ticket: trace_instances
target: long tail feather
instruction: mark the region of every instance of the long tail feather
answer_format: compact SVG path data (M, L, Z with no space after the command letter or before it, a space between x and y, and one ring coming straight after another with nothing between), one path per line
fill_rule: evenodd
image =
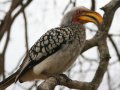
M6 88L11 85L11 84L15 82L16 77L19 72L19 70L17 71L13 74L1 82L0 83L0 90L5 90L5 88Z

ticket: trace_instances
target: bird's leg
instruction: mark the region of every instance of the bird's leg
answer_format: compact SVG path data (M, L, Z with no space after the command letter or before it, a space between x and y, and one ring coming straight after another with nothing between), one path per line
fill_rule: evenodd
M18 81L21 83L23 83L23 81L21 80Z
M50 77L54 77L59 85L60 85L61 81L59 80L63 80L59 78L63 78L67 81L65 82L68 82L72 79L70 79L64 74L53 74L55 75L51 75Z
M68 82L71 81L70 77L69 79L67 75L63 74L59 74L60 76L61 77L65 79L67 83Z

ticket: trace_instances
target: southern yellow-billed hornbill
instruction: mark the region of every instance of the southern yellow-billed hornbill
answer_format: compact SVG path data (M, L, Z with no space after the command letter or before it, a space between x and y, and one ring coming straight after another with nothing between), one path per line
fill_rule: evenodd
M60 27L52 29L48 31L33 45L24 59L23 62L17 71L12 75L0 83L0 90L5 88L7 87L18 80L23 82L38 79L47 79L49 76L57 74L60 74L70 67L77 58L79 55L84 46L86 38L85 33L85 29L83 25L84 24L88 22L92 22L96 24L99 27L102 23L102 19L101 15L96 12L90 10L84 7L78 7L74 8L65 15L62 20Z

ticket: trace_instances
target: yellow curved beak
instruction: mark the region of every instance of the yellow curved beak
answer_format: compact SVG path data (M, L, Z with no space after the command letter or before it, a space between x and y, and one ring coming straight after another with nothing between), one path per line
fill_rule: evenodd
M95 24L99 26L97 27L100 27L103 21L103 20L102 16L98 13L93 11L87 11L89 12L85 12L78 18L83 21L83 23L93 22Z

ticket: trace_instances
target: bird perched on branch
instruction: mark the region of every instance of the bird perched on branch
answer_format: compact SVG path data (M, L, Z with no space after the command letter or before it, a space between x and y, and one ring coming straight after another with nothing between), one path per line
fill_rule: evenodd
M95 23L99 28L102 23L102 18L100 14L96 12L90 10L84 7L75 7L64 16L61 23L60 27L56 28L54 28L46 32L31 48L25 57L22 63L17 71L6 79L4 81L0 82L0 90L3 89L4 89L10 85L18 80L21 82L29 81L37 79L46 79L51 76L54 75L63 73L66 70L72 65L79 55L84 47L86 38L85 33L85 29L83 25L84 24L90 22L91 22Z

